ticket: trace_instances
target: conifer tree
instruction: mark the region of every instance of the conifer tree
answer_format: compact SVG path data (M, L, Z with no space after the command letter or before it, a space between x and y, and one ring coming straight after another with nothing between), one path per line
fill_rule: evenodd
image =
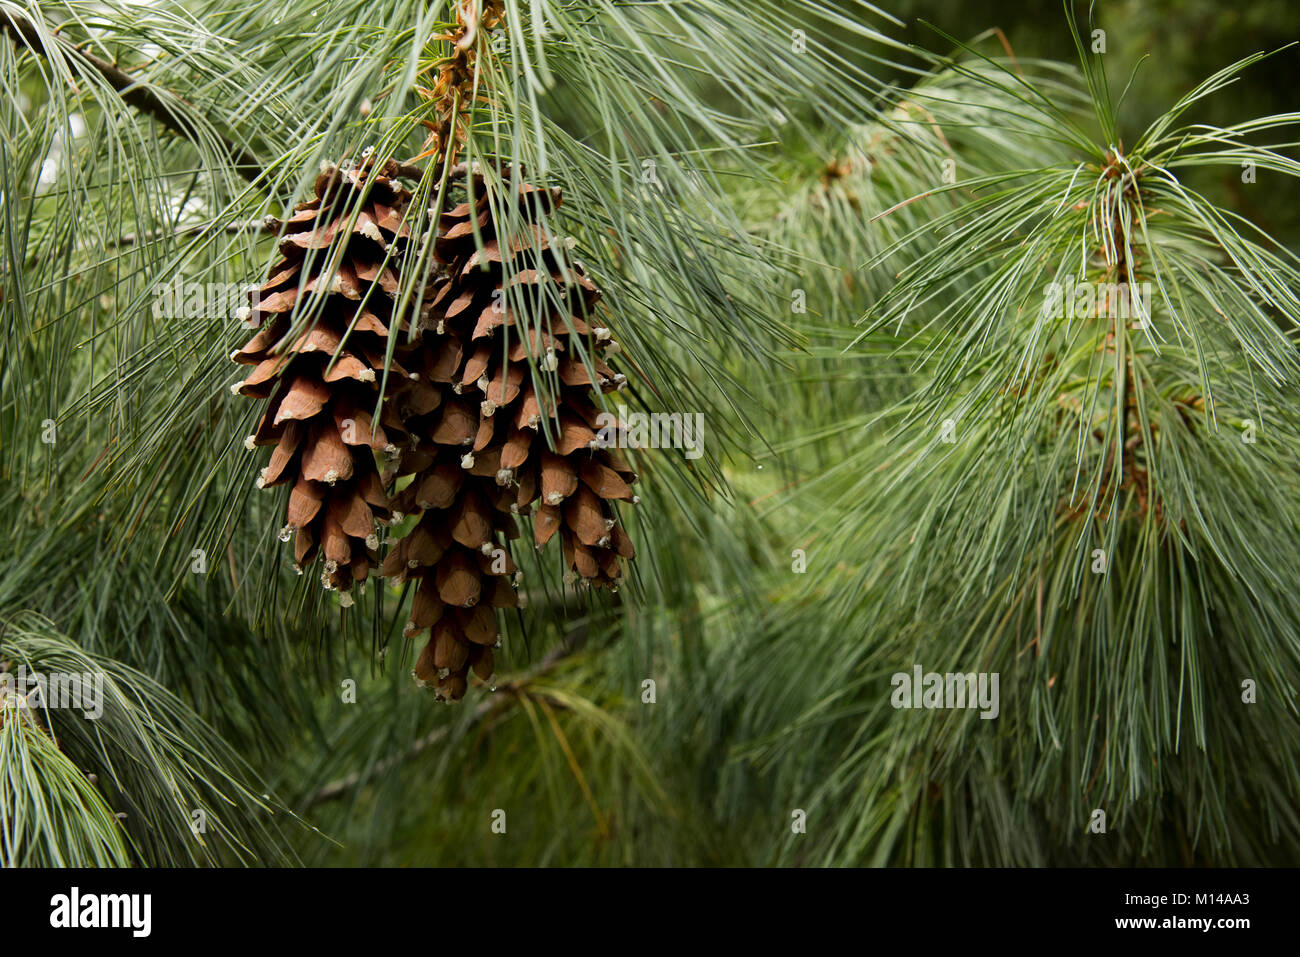
M999 33L930 32L927 53L900 20L858 1L476 0L92 5L0 2L0 498L9 508L0 615L0 857L4 865L492 864L1289 864L1300 844L1300 610L1290 578L1296 563L1300 272L1284 207L1296 184L1295 113L1259 116L1235 90L1295 51L1250 56L1160 103L1157 84L1070 14L1043 31L1070 40L1076 61L1038 60ZM673 447L628 448L627 418L702 414L703 457ZM998 677L996 700L952 708L913 672ZM35 674L90 677L80 708L32 694ZM478 841L487 795L519 821L509 844ZM816 826L791 831L795 807Z

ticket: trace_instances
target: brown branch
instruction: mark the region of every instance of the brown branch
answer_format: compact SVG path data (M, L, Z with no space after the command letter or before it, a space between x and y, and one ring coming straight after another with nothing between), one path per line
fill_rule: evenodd
M196 123L175 110L159 90L114 65L72 44L55 39L59 51L85 69L97 74L114 89L125 103L197 145L203 140L202 131ZM1 11L0 28L20 41L31 51L50 58L51 53L41 32L28 20L16 14ZM214 129L213 134L221 143L236 171L250 182L257 180L264 170L257 157ZM184 103L180 98L167 94L171 98Z
M187 236L198 235L208 231L236 234L247 232L275 232L275 226L264 219L238 220L220 225L212 222L190 224L174 229L157 230L138 234L134 233L124 235L105 244L102 248L107 249L152 242L168 237L182 238Z
M440 725L402 751L388 756L373 764L363 773L358 771L329 783L308 797L304 803L306 808L340 798L356 788L367 784L418 755L444 738L449 732L449 725ZM511 692L552 671L565 659L577 653L586 643L587 629L584 624L570 634L564 643L550 652L533 668L514 680L500 682L497 693L487 697L477 705L470 722L471 726L482 723L506 709L511 699Z
M395 165L394 172L395 176L413 180L417 182L423 179L424 172L424 168L418 165L416 158L408 161L393 161ZM462 176L464 171L462 168L461 174ZM453 176L455 173L455 169L453 169Z

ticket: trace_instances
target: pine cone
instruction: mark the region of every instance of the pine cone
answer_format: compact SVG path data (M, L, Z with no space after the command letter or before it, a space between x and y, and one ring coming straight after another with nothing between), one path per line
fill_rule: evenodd
M393 180L396 168L392 161L375 170L368 159L356 167L325 166L315 182L316 199L298 205L284 223L272 220L268 224L284 232L270 277L250 298L249 324L260 330L232 359L256 368L231 390L240 395L271 399L255 433L246 440L247 446L275 445L269 465L260 472L259 488L291 484L283 541L296 531L295 562L300 572L321 553L324 558L323 586L347 592L378 563L376 521L390 521L391 506L372 450L397 452L390 438L402 439L400 425L385 408L382 424L371 420L379 395L398 279L394 268L383 263L391 245L405 242L409 231L402 221L410 195ZM394 363L387 377L389 393L405 386L406 371ZM337 270L328 270L337 255Z
M396 472L414 477L397 498L399 508L421 512L420 521L385 560L384 573L420 579L407 635L434 627L415 669L418 680L437 683L437 694L452 700L464 694L469 667L485 679L492 671L491 646L499 641L494 609L518 603L508 576L516 571L504 544L519 535L515 517L527 515L540 496L533 532L539 549L559 531L569 579L616 587L622 576L619 557L633 557L632 543L614 516L611 500L636 501L629 486L636 476L615 450L598 447L599 413L591 389L614 390L626 381L594 353L598 343L614 349L607 329L591 325L599 292L576 262L561 263L537 214L559 207L560 192L504 180L512 196L498 196L498 205L515 204L522 227L506 238L499 233L482 174L472 174L475 204L464 203L441 216L434 254L445 271L433 283L418 343L402 359L417 377L414 386L397 401L414 442L403 454ZM546 318L525 333L509 304L516 293L530 300L529 314ZM551 398L544 408L527 360L531 356ZM578 338L585 339L592 371L579 359ZM475 227L485 246L476 248Z

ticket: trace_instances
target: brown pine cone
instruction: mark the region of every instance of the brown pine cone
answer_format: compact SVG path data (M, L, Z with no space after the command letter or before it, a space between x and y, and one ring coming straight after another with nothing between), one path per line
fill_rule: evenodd
M519 535L514 516L530 515L533 502L542 499L533 524L539 549L559 531L569 579L616 587L622 575L619 559L633 557L631 540L615 519L612 500L636 501L629 486L636 476L615 450L600 447L594 388L612 392L626 381L597 354L598 345L614 351L608 329L594 323L599 292L577 263L558 258L550 236L538 223L539 213L556 209L561 194L505 179L508 195L497 197L498 208L517 210L513 233L506 237L497 227L484 176L472 173L473 205L464 202L441 216L434 252L443 269L430 288L431 307L421 319L420 339L402 360L417 378L397 403L412 439L394 473L414 477L396 499L399 508L421 511L421 519L385 561L385 573L421 579L407 634L434 627L416 668L417 679L437 682L437 692L451 700L463 695L469 666L482 676L491 672L490 645L498 636L492 608L513 606L517 600L507 577L515 572L505 543ZM510 304L522 302L543 321L525 332ZM544 386L549 402L534 385L534 375Z
M357 166L325 166L315 182L315 199L298 205L288 220L268 224L284 232L279 244L280 258L267 281L249 298L248 323L260 331L231 359L254 367L249 376L231 388L238 395L271 399L255 433L246 440L247 446L275 445L269 465L260 472L259 487L292 485L282 541L296 534L295 563L300 571L320 554L324 558L323 586L346 593L378 563L376 523L391 520L391 509L374 451L394 453L403 430L385 402L382 424L371 419L384 381L388 395L408 384L405 370L394 362L385 377L385 357L397 289L396 250L385 265L391 246L407 242L408 230L402 218L411 196L394 181L395 165L391 161L376 170L368 158Z

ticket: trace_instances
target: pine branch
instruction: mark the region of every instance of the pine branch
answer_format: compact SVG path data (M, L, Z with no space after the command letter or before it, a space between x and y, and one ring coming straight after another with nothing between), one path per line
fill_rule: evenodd
M230 234L238 234L246 232L259 232L274 231L264 218L254 220L238 220L221 224L209 222L191 224L169 230L157 230L141 233L132 233L124 235L106 244L102 248L111 249L145 243L150 243L168 237L179 238L201 234L209 230L213 230Z
M58 42L59 51L89 70L97 74L115 90L124 102L197 145L202 142L203 132L195 123L167 103L169 98L182 103L186 101L169 93L164 93L120 68L72 44ZM33 52L49 58L51 54L41 33L28 19L5 11L0 27ZM236 171L248 181L255 182L263 173L265 169L254 155L214 129L211 134L218 138Z
M586 645L589 628L584 624L574 630L563 644L552 650L535 666L518 679L500 683L498 694L486 698L477 706L469 723L471 727L484 722L507 709L512 692L553 671L561 662L577 653ZM358 771L329 783L310 796L304 804L307 808L338 799L360 786L367 784L417 756L447 736L450 726L443 724L418 739L403 751L391 755L377 762L364 772Z

